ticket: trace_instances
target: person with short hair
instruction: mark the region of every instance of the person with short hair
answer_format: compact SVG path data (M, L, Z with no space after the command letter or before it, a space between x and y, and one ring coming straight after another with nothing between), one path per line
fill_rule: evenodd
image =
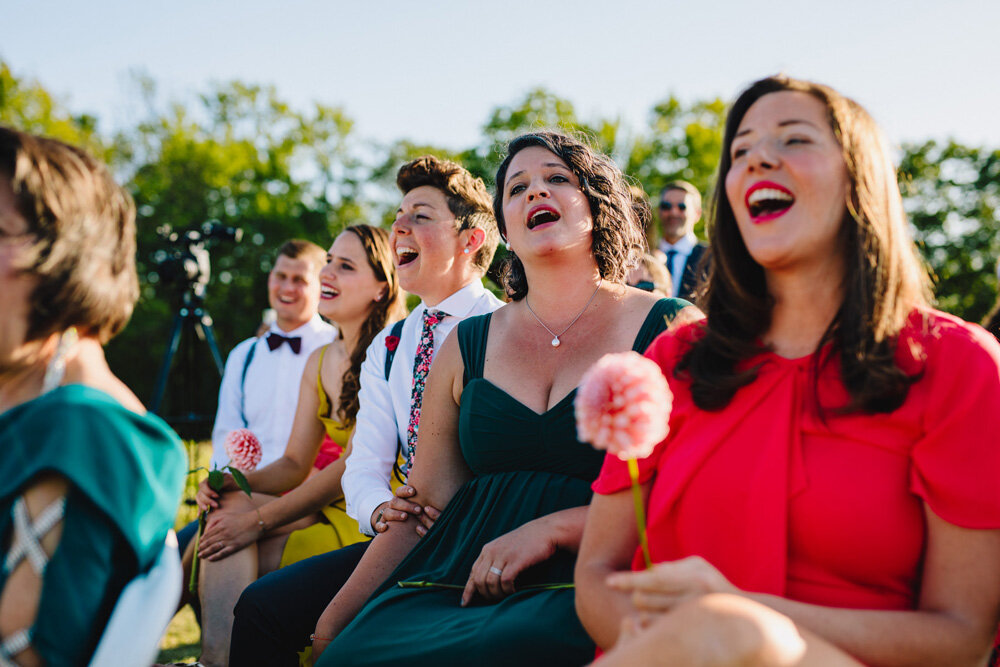
M628 273L627 285L665 297L670 296L673 292L671 279L664 264L660 262L651 254L647 252L640 252L635 266Z
M3 536L4 567L0 571L0 661L4 664L88 664L123 588L136 576L148 573L164 548L181 496L187 463L179 437L159 418L146 412L140 400L109 370L102 347L127 324L139 294L136 269L135 210L129 194L115 183L106 167L77 147L0 126L0 443L0 532Z
M647 508L648 543L654 566L647 571L640 548L626 463L609 455L597 481L576 571L577 609L590 634L607 653L599 664L798 665L984 665L1000 618L1000 461L1000 344L979 327L930 308L927 276L911 239L889 150L875 122L860 105L827 86L777 75L753 83L733 103L726 122L710 232L714 261L704 300L708 319L661 336L646 353L660 365L673 393L668 437L637 465Z
M661 190L657 207L662 238L659 248L666 257L666 266L671 278L673 289L672 295L683 299L694 300L696 289L704 277L704 268L701 263L708 246L698 240L694 233L694 226L701 217L702 213L700 192L692 184L682 180L668 182Z
M326 252L316 244L302 239L292 239L283 243L276 252L274 264L268 275L268 302L276 317L265 336L251 337L236 345L228 356L220 389L218 408L212 433L212 465L224 466L228 461L223 441L230 432L239 428L249 428L260 440L262 451L260 466L266 466L281 457L292 429L300 379L308 357L315 349L330 342L336 335L336 329L322 320L317 312L320 297L319 272L326 262Z
M482 286L482 279L491 262L499 236L485 184L456 163L426 155L401 166L396 181L403 196L390 233L390 247L400 286L422 300L398 328L386 327L370 344L361 370L358 413L342 483L347 511L367 536L384 531L390 523L407 519L411 510L437 516L435 508L418 506L407 499L414 490L402 485L393 496L393 480L405 480L414 457L426 375L449 333L465 318L494 311L502 303ZM371 544L367 541L301 561L261 578L244 591L236 606L229 657L231 665L299 665L298 651L307 650L317 619Z
M623 284L643 231L623 176L611 159L568 135L544 131L513 138L497 174L494 213L511 250L502 275L511 302L490 314L464 320L445 342L428 377L419 443L410 481L422 512L376 536L360 564L317 622L313 647L319 665L389 664L397 659L424 665L527 665L582 664L593 656L593 645L576 618L570 582L593 479L604 457L576 437L572 400L583 372L605 353L643 348L687 302L657 297ZM426 507L444 509L436 521L427 521Z

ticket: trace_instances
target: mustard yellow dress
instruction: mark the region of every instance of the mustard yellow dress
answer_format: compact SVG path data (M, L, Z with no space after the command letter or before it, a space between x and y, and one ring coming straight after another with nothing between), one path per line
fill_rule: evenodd
M346 514L345 500L341 498L321 510L323 520L309 527L294 531L290 534L283 551L279 567L283 567L316 555L334 550L370 539L360 532L357 522ZM331 404L322 383L321 368L328 345L320 348L319 367L317 374L317 391L319 402L317 417L323 424L327 435L344 450L346 448L352 429L343 427L339 422L331 417Z

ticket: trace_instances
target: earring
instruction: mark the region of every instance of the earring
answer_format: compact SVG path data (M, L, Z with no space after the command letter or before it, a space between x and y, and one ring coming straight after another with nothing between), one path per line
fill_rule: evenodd
M463 253L467 255L470 253L470 249L468 248L464 248L463 251Z

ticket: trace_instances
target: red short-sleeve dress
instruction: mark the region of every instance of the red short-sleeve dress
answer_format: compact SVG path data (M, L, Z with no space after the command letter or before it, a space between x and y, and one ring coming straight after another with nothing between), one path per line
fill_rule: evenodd
M827 606L875 609L912 609L917 607L926 528L923 505L951 524L974 529L1000 529L1000 345L983 330L937 310L915 314L901 335L897 362L907 373L921 373L901 407L888 414L845 414L832 409L817 411L817 400L828 409L845 405L848 399L835 358L820 369L818 385L813 385L814 358L787 359L765 352L747 363L761 365L756 380L737 391L729 405L717 413L700 410L693 403L688 384L674 377L674 366L697 333L697 325L658 337L645 354L661 365L675 395L669 435L640 466L642 480L654 479L648 505L648 530L653 561L666 561L693 555L703 556L739 588ZM629 487L626 465L609 456L592 489L606 495ZM638 548L632 568L643 567Z

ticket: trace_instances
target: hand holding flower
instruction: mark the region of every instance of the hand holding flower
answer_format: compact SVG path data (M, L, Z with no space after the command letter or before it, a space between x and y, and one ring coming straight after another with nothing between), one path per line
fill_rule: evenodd
M650 569L633 572L621 572L610 575L607 579L609 587L631 594L631 601L636 610L641 613L664 613L690 598L712 593L740 593L739 589L726 579L718 570L702 557L692 556L675 561L659 563Z
M209 471L207 478L203 482L205 490L202 494L202 484L199 485L198 503L202 510L199 517L199 528L195 538L194 548L196 553L202 553L200 542L205 530L207 516L210 510L218 507L219 494L223 489L227 481L225 471L229 471L231 480L250 497L251 489L242 471L252 471L262 458L262 448L258 439L248 428L232 430L225 439L225 448L231 462L220 469L216 467ZM195 557L192 567L188 590L197 595L198 567L199 559ZM194 473L204 469L200 467L189 472Z
M223 482L219 490L215 490L210 486L208 477L199 482L196 500L199 510L204 511L209 511L220 508L221 492L235 490L239 488L233 477L230 473L222 473Z

